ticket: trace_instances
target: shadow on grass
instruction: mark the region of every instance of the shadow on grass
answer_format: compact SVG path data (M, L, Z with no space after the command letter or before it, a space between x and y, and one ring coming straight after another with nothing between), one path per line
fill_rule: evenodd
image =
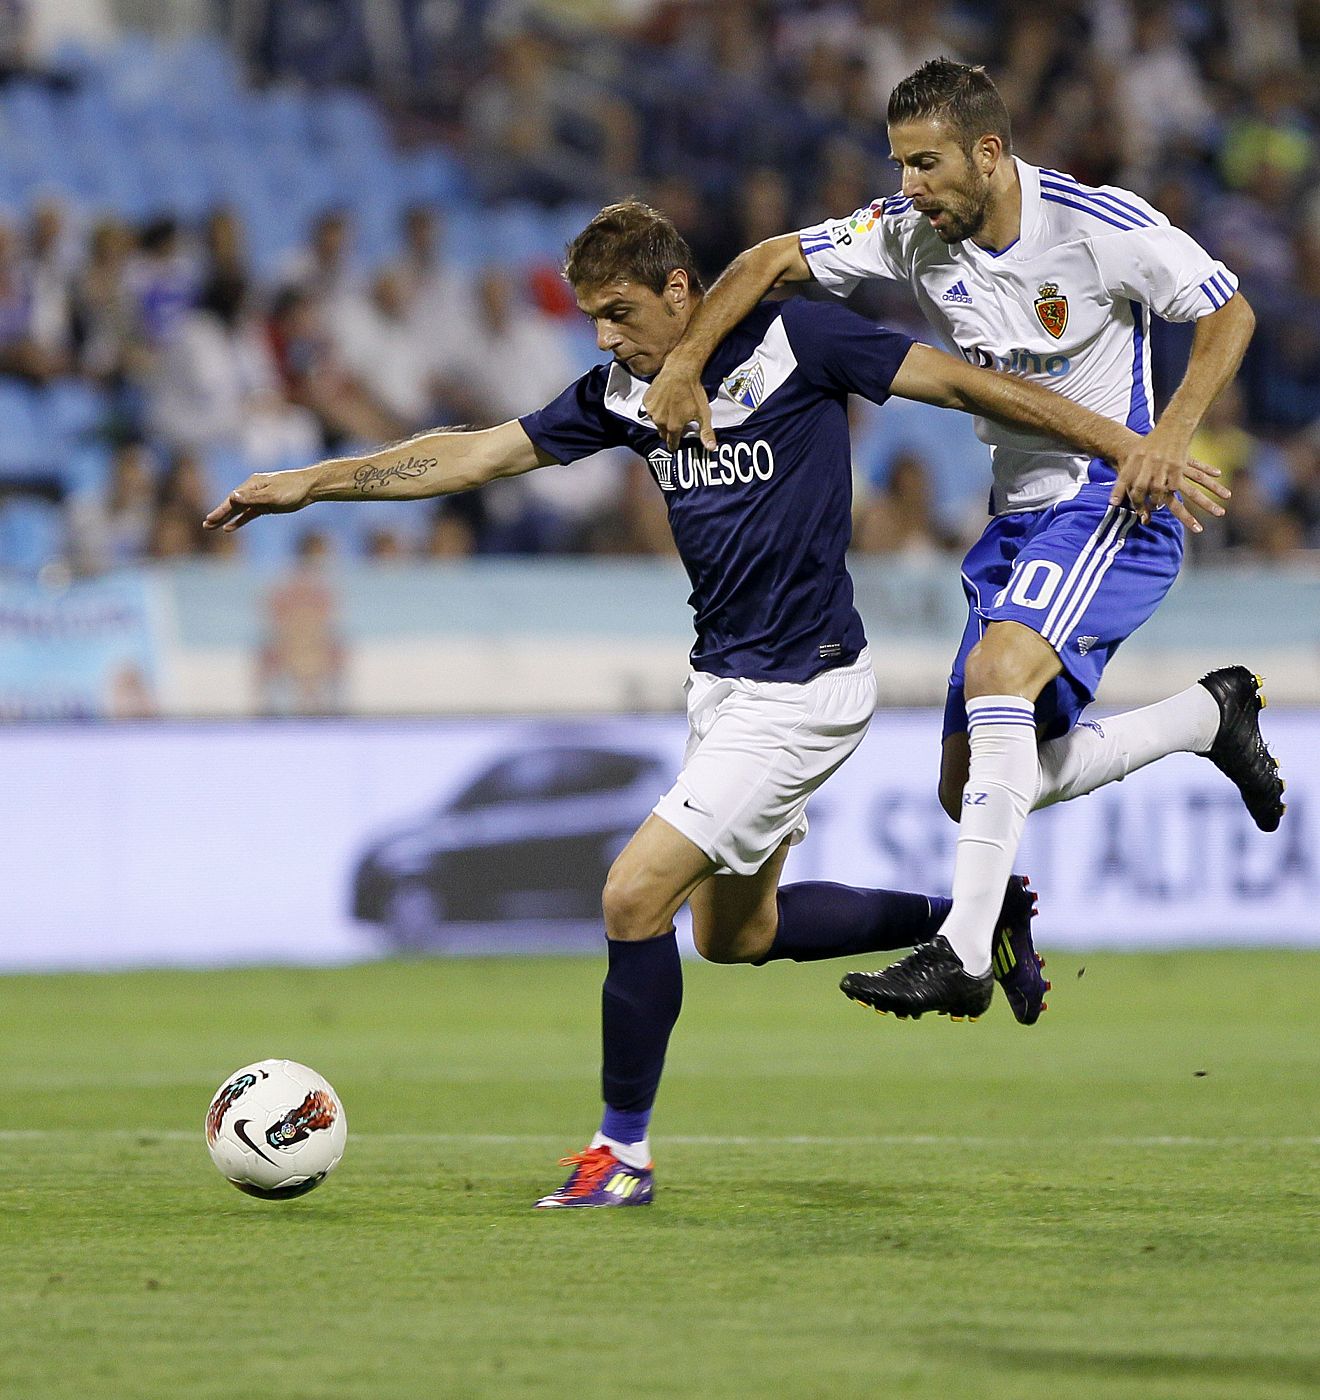
M1309 1389L1320 1388L1320 1360L1288 1356L1132 1352L1120 1353L1108 1350L1075 1348L1010 1347L981 1342L968 1349L987 1361L997 1361L1004 1366L1044 1375L1162 1380L1202 1380L1223 1384L1237 1381L1290 1386Z

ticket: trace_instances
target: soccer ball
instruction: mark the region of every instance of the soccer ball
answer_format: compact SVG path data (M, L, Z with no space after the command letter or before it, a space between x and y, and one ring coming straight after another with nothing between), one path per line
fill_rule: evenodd
M342 1159L348 1130L343 1107L331 1085L311 1068L289 1060L272 1059L249 1065L230 1076L216 1093L207 1112L205 1128L208 1149L217 1168L239 1190L264 1199L290 1199L314 1189Z

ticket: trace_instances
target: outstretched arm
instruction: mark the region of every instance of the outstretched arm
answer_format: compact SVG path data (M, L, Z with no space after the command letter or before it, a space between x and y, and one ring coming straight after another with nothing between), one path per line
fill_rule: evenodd
M811 273L796 232L763 241L735 258L698 305L678 345L670 353L642 402L658 433L671 449L677 447L685 425L697 421L702 443L709 449L716 445L711 423L710 406L699 377L715 348L770 290L780 285L811 280Z
M1072 447L1111 462L1121 473L1127 461L1149 441L1127 428L1045 388L1017 377L977 368L957 358L920 344L913 344L889 387L892 394L985 416L1014 427L1049 434ZM1170 498L1170 511L1196 533L1202 529L1188 504L1214 515L1225 514L1215 498L1228 499L1229 491L1217 482L1218 470L1195 463L1183 462L1181 487L1185 499Z
M1241 293L1237 291L1221 308L1197 320L1187 372L1152 431L1122 465L1110 499L1114 505L1127 498L1136 509L1143 510L1170 502L1175 492L1182 490L1188 449L1207 409L1237 372L1255 327L1255 314Z
M204 528L232 532L259 515L294 512L315 501L353 501L377 499L420 499L466 491L498 477L512 476L552 463L555 459L534 446L520 423L516 419L494 428L476 431L442 430L426 433L364 456L331 459L305 468L252 475L203 519Z

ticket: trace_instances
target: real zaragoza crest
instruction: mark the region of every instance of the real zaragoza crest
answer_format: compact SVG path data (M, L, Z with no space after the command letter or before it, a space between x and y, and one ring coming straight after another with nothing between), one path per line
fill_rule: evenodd
M1037 316L1045 330L1056 340L1062 336L1068 320L1068 306L1066 296L1060 295L1057 284L1047 282L1039 287L1039 294L1034 304Z

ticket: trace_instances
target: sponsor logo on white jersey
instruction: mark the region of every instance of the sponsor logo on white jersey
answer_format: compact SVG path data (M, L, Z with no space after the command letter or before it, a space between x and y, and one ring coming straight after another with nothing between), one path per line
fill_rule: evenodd
M769 481L774 473L775 463L773 450L767 441L759 439L751 443L721 441L712 452L699 445L683 445L674 454L662 447L648 453L648 461L661 489L668 492L699 487L727 487Z
M1021 347L1015 347L1002 354L997 353L982 346L975 346L963 351L964 356L972 363L981 367L1021 376L1045 376L1057 378L1067 374L1072 368L1070 357L1065 355L1034 351Z
M973 300L963 281L959 280L943 294L942 301L965 305L971 305Z

